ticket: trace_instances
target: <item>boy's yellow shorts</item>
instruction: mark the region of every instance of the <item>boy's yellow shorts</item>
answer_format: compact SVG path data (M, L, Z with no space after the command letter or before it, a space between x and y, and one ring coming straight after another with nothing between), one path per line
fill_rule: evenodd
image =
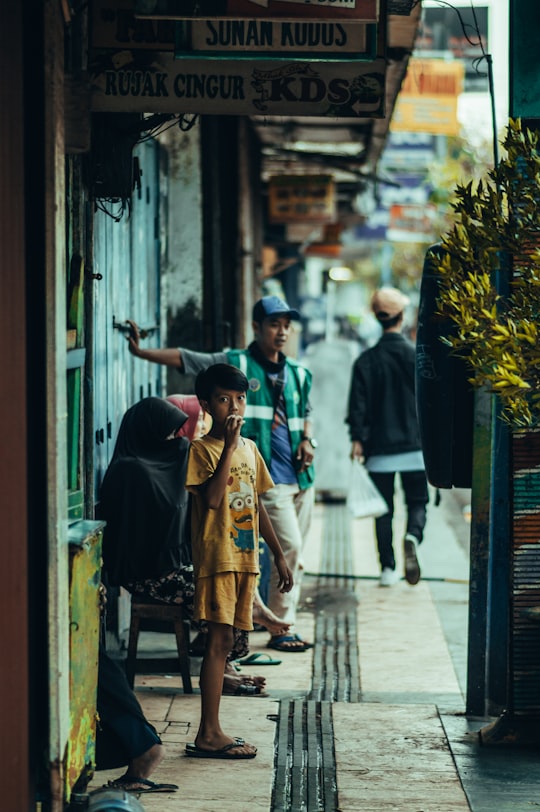
M257 574L251 573L225 572L197 579L196 584L194 602L194 619L229 625L249 632L253 629L252 612L257 578Z

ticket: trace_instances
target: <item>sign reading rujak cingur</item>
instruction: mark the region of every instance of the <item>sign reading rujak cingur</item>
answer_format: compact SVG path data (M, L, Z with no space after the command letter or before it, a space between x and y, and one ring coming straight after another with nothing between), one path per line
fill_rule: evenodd
M373 118L384 117L385 61L380 59L369 62L347 61L320 62L279 60L266 61L218 60L175 60L170 53L157 54L125 52L95 54L91 66L92 110L96 112L167 112L236 115L281 115Z

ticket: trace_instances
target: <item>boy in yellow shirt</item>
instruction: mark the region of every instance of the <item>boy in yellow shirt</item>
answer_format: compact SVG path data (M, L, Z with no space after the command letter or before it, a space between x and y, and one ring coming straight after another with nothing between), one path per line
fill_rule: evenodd
M240 738L227 735L220 726L219 711L226 659L233 642L233 627L252 630L252 609L258 571L258 539L261 534L274 557L278 575L278 587L283 593L292 590L293 579L266 511L257 496L273 487L273 482L255 443L241 436L248 384L246 376L237 368L228 364L215 364L200 372L196 380L195 389L202 407L213 419L212 428L205 436L191 443L185 487L192 493L192 549L195 580L195 619L207 621L208 639L200 673L201 719L195 742L186 746L186 756L205 758L246 759L256 757L256 748Z

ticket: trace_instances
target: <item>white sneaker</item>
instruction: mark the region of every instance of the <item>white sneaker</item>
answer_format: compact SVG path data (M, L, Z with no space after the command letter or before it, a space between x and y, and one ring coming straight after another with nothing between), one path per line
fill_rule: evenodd
M382 571L380 578L380 587L389 587L395 585L400 579L399 574L394 570L386 566Z
M419 543L417 538L411 534L406 534L404 540L405 580L411 585L415 585L419 582L421 575L420 565L418 559L418 551Z

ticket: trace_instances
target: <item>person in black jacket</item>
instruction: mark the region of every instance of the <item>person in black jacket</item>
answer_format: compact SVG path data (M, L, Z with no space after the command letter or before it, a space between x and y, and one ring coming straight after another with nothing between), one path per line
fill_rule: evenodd
M383 328L383 334L376 345L362 353L354 363L351 377L347 419L352 443L351 458L365 461L367 470L388 505L388 513L376 519L376 534L381 570L380 586L391 586L399 580L393 546L394 485L396 473L400 474L407 510L407 520L404 544L405 578L410 585L419 583L421 572L418 557L418 548L423 539L428 491L415 402L415 347L402 333L404 310L409 301L397 288L382 287L373 294L371 305L374 315Z

